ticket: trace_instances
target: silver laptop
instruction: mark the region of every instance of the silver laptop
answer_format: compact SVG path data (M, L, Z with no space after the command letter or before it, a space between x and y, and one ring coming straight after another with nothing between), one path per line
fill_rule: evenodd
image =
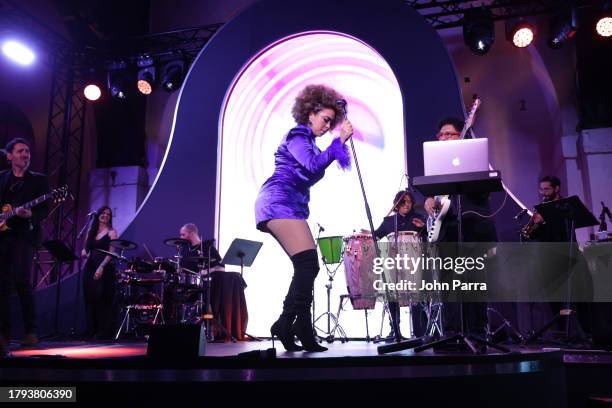
M451 140L443 141L432 141L423 143L424 161L424 176L463 173L470 172L485 171L489 170L488 147L488 138L479 138L477 139Z

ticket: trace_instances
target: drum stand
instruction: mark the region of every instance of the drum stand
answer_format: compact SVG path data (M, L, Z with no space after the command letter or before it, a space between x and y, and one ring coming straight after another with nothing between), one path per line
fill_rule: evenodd
M519 343L523 342L524 338L522 334L517 330L512 325L508 319L504 315L494 308L487 307L488 314L493 314L497 315L502 322L497 328L493 329L491 326L490 321L493 319L487 318L486 333L487 340L494 343L495 336L503 330L507 330L509 337L514 339Z
M324 337L318 334L319 339L324 339L329 343L333 343L335 340L335 332L338 331L340 335L340 341L343 343L348 341L346 333L340 324L337 316L331 312L331 289L332 291L334 277L341 264L339 262L334 269L331 271L324 256L322 258L327 271L329 282L326 286L327 292L327 311L322 314L314 320L314 327L315 331L320 331L328 336ZM316 326L317 321L327 316L327 331L324 331ZM333 330L331 324L332 320L333 322Z
M197 315L200 316L196 322L196 324L204 324L207 339L210 343L214 341L214 334L212 328L213 324L224 333L226 338L229 336L231 341L235 343L237 340L231 333L214 315L211 303L211 284L212 280L211 267L211 252L212 242L208 248L207 268L205 269L203 264L199 265L200 276L205 270L207 274L206 281L206 310L201 310L204 306L204 291L200 289L199 299L197 303ZM204 254L204 250L202 237L200 237L200 255Z

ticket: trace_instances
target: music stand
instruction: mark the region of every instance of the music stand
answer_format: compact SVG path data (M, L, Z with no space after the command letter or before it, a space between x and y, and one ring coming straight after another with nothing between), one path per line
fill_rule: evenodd
M458 236L457 243L462 244L462 218L461 195L467 193L480 193L502 191L501 173L496 170L487 171L453 174L415 177L412 184L423 196L448 195L454 195L456 199L457 211ZM465 333L463 314L463 304L461 300L459 307L461 324L460 333L439 340L424 344L423 340L419 338L378 347L378 353L381 354L414 348L416 353L427 349L449 344L464 344L475 354L479 352L474 343L494 348L508 354L509 349L469 335Z
M58 239L42 242L42 245L55 260L55 262L51 269L57 268L56 291L54 325L54 329L53 334L49 337L54 337L59 333L58 328L59 308L61 288L61 267L63 263L69 263L77 260L78 259L70 248L65 245L62 241Z
M262 242L246 240L245 239L236 238L232 242L222 261L225 265L233 265L241 267L241 277L243 274L243 270L244 266L250 267L253 264L254 260L263 244Z
M263 242L247 240L246 239L234 238L222 261L223 264L230 265L240 266L241 270L240 269L241 278L243 275L243 270L245 266L250 267L253 263L257 255L263 244ZM242 336L258 341L262 340L245 332Z
M581 340L585 340L585 335L577 319L577 312L571 308L571 280L574 251L574 247L575 229L598 225L599 223L595 217L584 205L577 195L569 197L557 200L546 202L535 206L537 212L541 214L544 220L562 220L565 224L565 237L569 243L569 258L566 299L564 309L559 310L559 312L541 328L528 337L523 343L525 345L538 338L556 324L562 319L566 318L565 325L565 340L569 342L570 334L569 332L572 320L577 329Z

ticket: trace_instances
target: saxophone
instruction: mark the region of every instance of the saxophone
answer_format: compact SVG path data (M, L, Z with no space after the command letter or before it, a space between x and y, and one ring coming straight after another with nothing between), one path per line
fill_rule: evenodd
M534 212L527 223L521 230L521 237L525 240L531 239L531 236L536 229L540 226L540 224L535 222L535 216L539 213L535 212Z

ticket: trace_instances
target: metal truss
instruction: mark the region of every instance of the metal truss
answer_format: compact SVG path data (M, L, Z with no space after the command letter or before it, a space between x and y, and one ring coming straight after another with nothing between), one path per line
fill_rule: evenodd
M68 248L76 249L82 166L85 124L86 102L82 93L80 83L75 77L70 65L58 63L53 72L47 134L45 169L51 188L67 185L71 196L65 202L51 205L51 212L44 225L44 236L45 240L56 239L61 240ZM73 264L65 264L57 267L56 272L48 271L42 275L49 282L53 282L58 278L63 278L74 272ZM41 251L39 261L50 261L49 255Z
M551 13L556 10L563 1L557 0L481 0L477 1L471 0L405 0L405 4L411 6L427 19L433 27L438 30L461 26L464 21L464 13L468 10L474 8L478 8L490 10L494 21L505 20L521 17L532 16ZM578 7L587 7L592 6L594 0L575 0L571 2Z

